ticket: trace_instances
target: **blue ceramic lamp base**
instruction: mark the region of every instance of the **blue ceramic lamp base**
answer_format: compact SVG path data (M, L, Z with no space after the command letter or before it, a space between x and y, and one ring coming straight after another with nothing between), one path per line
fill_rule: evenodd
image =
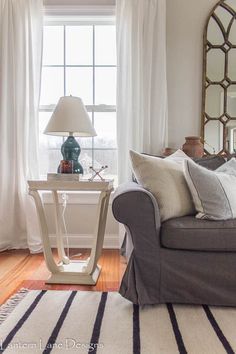
M83 168L79 162L78 160L81 150L80 146L76 139L75 140L74 136L70 135L62 145L61 147L61 151L63 158L63 160L72 162L72 169L71 173L83 174ZM63 171L61 171L61 165L60 165L57 172L59 173L63 173Z

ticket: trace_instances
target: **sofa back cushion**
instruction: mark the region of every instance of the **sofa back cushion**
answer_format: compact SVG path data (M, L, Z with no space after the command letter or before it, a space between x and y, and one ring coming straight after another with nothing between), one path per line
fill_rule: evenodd
M226 162L225 158L222 156L217 155L213 156L205 156L201 158L194 158L193 160L198 164L210 170L215 170L221 166Z

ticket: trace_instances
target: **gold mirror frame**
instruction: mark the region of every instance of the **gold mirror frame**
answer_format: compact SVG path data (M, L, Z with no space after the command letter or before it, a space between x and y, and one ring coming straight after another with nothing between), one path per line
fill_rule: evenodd
M204 31L203 52L203 72L202 103L201 134L204 150L207 155L215 154L220 155L231 155L236 153L236 108L232 108L236 103L236 0L221 0L215 6L208 16ZM213 43L209 41L210 34L215 34L218 30L218 43ZM235 75L230 77L230 71L234 70L234 65L230 68L231 62L235 64ZM218 71L222 57L224 56L223 62L224 69ZM213 146L212 141L216 141L217 149ZM218 68L213 68L213 63L217 63ZM221 44L219 38L223 38ZM235 31L235 37L232 35ZM232 36L234 40L232 44ZM220 71L222 71L222 78L220 72ZM218 114L216 111L218 108ZM235 1L235 6L233 7Z

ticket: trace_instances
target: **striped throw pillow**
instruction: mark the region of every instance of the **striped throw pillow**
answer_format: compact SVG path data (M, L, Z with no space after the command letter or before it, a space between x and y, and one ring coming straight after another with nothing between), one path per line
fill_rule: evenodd
M184 163L184 174L193 199L194 204L197 211L196 217L201 219L218 220L236 219L236 175L230 173L226 173L227 169L223 172L215 171L211 171L194 163L193 161L185 160Z

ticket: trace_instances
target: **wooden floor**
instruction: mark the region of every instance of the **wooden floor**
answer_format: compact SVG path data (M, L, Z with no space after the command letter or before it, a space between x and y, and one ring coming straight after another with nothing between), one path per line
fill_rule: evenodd
M119 254L119 250L104 250L98 264L102 265L102 270L96 286L68 285L59 285L55 284L51 285L45 284L45 280L49 277L49 272L44 261L43 253L31 255L27 250L15 250L0 253L0 304L4 303L11 295L21 288L35 289L68 290L105 291L117 291L126 266L124 259ZM82 259L87 258L89 254L88 250L81 250L70 250L70 256L74 259ZM79 253L82 253L78 256L75 256ZM56 252L54 252L55 258L56 256Z

